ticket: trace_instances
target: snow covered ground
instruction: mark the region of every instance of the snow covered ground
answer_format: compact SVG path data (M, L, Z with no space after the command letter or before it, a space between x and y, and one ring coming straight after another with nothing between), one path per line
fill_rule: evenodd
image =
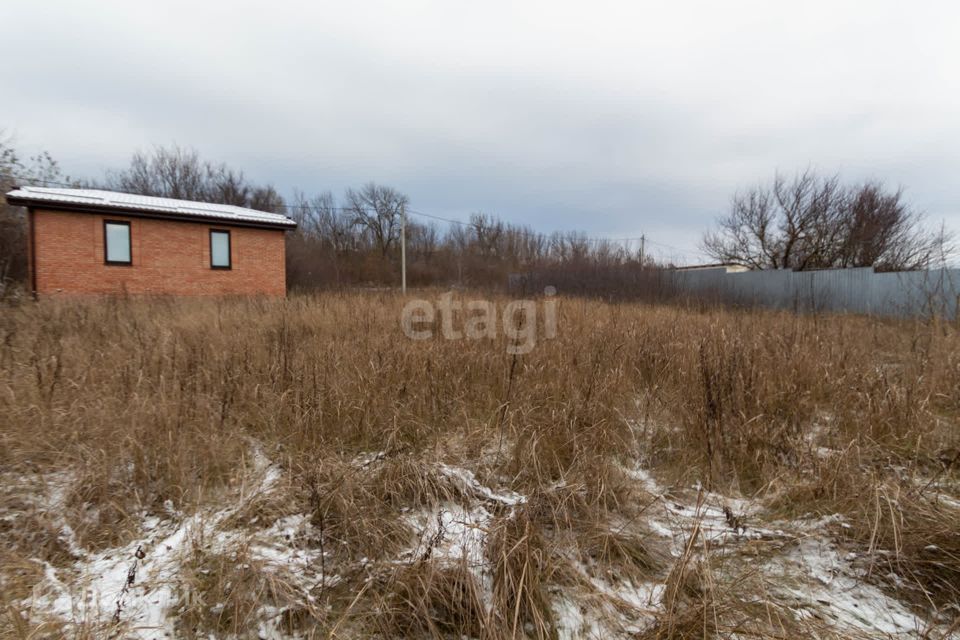
M127 638L175 638L181 587L180 576L194 540L202 539L207 549L226 549L244 539L264 571L275 570L294 576L305 594L312 592L322 580L335 585L338 576L320 574L320 550L300 543L309 524L303 515L286 516L251 533L230 527L231 517L252 500L272 491L282 472L258 453L247 487L232 505L182 515L171 508L164 517L144 517L141 537L121 547L91 554L78 547L68 526L62 522L60 534L77 559L73 567L59 569L45 562L44 577L22 606L33 614L108 630L118 620ZM828 533L834 519L770 523L760 519L761 506L747 500L730 498L691 487L678 491L665 488L645 469L631 469L627 472L654 500L644 511L646 530L675 558L682 556L693 531L699 531L698 546L739 562L739 553L751 545L763 544L764 552L751 561L763 572L766 596L793 612L798 620L815 619L837 633L853 637L924 637L930 626L904 605L864 579L853 555L839 548ZM466 562L482 588L487 607L492 600L492 577L485 553L488 534L496 514L522 507L525 496L484 486L469 469L439 464L436 468L470 500L407 513L404 520L416 533L414 544L395 559L396 564L421 561L427 553L433 562ZM562 638L628 637L651 627L664 601L663 580L638 581L605 579L573 560L572 565L592 588L592 596L562 587L550 590L558 634ZM263 638L284 638L276 610L264 606L257 635ZM374 454L356 462L361 469L375 465L383 454ZM57 482L51 482L50 508L57 509Z

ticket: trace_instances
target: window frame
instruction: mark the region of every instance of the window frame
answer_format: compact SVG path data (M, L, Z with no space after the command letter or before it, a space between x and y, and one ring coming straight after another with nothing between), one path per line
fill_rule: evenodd
M213 270L232 270L232 235L230 229L210 228L209 231L209 254L210 268ZM219 233L226 234L227 240L227 265L214 265L213 239L215 233Z
M132 266L133 262L132 239L132 227L130 221L107 219L103 219L104 257L104 264L110 266ZM128 260L111 260L109 257L109 252L108 235L107 230L109 225L127 226Z

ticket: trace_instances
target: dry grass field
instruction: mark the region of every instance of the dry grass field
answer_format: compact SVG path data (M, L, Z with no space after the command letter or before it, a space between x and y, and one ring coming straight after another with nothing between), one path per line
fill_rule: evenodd
M557 335L522 356L507 354L507 339L410 341L400 329L402 297L385 293L328 294L284 300L155 300L45 301L0 309L0 638L702 638L943 638L960 635L960 330L948 324L560 299Z

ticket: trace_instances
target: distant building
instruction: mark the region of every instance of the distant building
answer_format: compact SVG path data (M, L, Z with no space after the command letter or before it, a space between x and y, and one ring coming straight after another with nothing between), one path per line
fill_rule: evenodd
M737 273L751 270L747 267L742 265L725 263L718 263L716 264L698 265L673 268L677 271L698 271L711 270L722 271L726 273Z
M283 215L226 205L133 195L99 190L22 187L5 194L9 204L28 208L30 287L38 294L120 294L225 295L285 295L285 231L296 227L296 222Z

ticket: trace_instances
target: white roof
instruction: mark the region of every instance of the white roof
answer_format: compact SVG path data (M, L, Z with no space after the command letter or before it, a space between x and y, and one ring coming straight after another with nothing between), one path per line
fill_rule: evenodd
M180 216L187 218L206 218L248 224L293 227L297 224L285 215L261 211L230 205L199 202L130 194L92 189L54 188L38 187L20 187L7 193L8 200L35 203L46 203L90 207L98 209L115 209L119 211L141 212Z

